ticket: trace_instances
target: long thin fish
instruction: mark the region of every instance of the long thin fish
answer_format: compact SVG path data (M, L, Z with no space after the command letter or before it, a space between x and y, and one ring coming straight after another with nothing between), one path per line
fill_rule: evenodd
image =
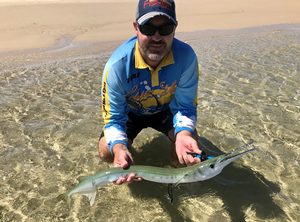
M165 168L150 166L136 165L130 166L130 169L116 168L112 168L99 171L92 175L88 176L81 182L76 186L68 192L68 198L77 193L83 194L88 197L91 206L94 204L96 195L97 188L101 188L107 184L117 180L119 177L127 175L130 173L134 173L137 176L149 181L160 183L172 184L176 185L180 183L188 183L207 180L217 175L222 171L224 167L228 165L235 160L250 152L255 150L254 146L253 148L244 150L248 147L253 144L250 143L243 146L233 150L229 153L218 156L194 165L182 168Z

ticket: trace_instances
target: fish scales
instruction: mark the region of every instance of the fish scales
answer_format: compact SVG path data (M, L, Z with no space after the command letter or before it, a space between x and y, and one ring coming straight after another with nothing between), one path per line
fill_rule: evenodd
M187 183L201 181L209 179L217 175L222 171L224 167L228 165L235 160L245 155L246 154L255 150L254 146L250 149L245 149L253 143L249 143L226 154L224 154L191 166L180 168L165 168L150 166L134 165L127 169L119 168L112 168L100 171L95 173L94 175L88 176L85 179L72 189L67 194L69 198L73 195L77 193L82 194L88 197L91 205L94 203L97 189L102 187L109 183L116 181L119 177L129 175L127 174L133 173L137 176L152 182L172 184Z

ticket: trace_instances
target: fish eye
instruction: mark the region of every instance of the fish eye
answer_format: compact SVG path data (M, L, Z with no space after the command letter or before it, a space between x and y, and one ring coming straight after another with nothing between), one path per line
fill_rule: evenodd
M211 168L213 169L215 166L214 164L211 164L210 167Z

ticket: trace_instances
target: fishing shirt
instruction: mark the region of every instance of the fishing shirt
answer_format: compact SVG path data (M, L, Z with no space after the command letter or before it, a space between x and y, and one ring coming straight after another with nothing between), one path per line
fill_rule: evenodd
M198 64L196 55L192 48L187 44L175 38L174 38L170 52L161 62L155 70L145 62L139 51L137 38L133 37L124 43L115 50L106 64L104 70L102 78L102 114L104 122L104 135L109 146L111 153L114 145L120 143L128 146L128 141L126 133L126 123L128 118L127 113L131 112L137 115L149 115L157 113L170 108L173 115L173 124L175 131L175 135L182 130L186 130L193 133L195 129L196 119L198 72Z

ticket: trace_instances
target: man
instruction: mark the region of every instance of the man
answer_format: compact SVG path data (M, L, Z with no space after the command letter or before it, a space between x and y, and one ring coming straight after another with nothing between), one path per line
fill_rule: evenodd
M201 153L196 141L197 136L195 131L198 72L198 62L194 52L190 46L174 38L177 23L175 9L175 4L173 0L140 0L138 4L136 19L133 24L137 36L130 39L119 47L112 55L105 66L102 79L102 108L104 123L104 130L99 141L99 157L106 160L112 157L115 166L126 168L133 164L133 158L129 150L130 146L137 135L143 128L151 127L165 134L171 140L173 156L182 164L191 165L199 162L199 158L194 158L191 153ZM134 174L116 180L117 185L135 179Z

